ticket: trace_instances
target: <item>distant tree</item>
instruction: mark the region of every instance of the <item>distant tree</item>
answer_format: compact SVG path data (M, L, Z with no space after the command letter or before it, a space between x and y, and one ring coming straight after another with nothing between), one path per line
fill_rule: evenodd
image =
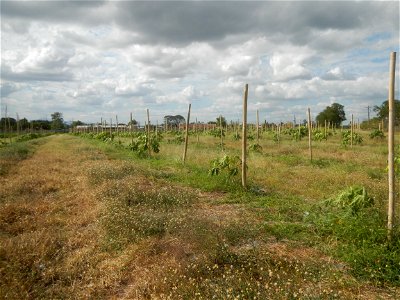
M164 117L164 122L169 126L171 126L176 127L180 125L178 124L184 124L185 122L185 118L183 116L179 115L171 116L172 115L167 115L165 116Z
M132 125L137 125L138 123L134 118L132 121ZM127 125L130 126L131 125L131 121L129 121Z
M79 120L75 121L74 120L71 124L71 128L72 127L78 126L85 125L85 123Z
M6 118L1 118L0 121L0 126L1 130L9 130L9 125L11 128L11 130L16 130L16 119L8 117Z
M19 120L19 125L21 130L29 129L30 127L30 122L25 118Z
M222 126L225 127L227 123L225 117L221 116L219 116L218 118L217 116L216 123L219 127L220 126L222 122Z
M51 128L52 130L56 130L63 129L64 127L64 122L63 118L62 113L58 112L53 112L55 113L51 114L52 121L51 124Z
M39 130L38 129L50 130L51 128L51 123L53 122L46 120L33 120L31 121L33 129Z
M373 111L377 113L377 117L381 120L383 120L386 122L388 121L389 109L388 104L388 100L386 100L379 106L374 106ZM395 118L395 124L398 125L400 124L400 101L398 100L394 100Z
M325 121L335 125L340 126L343 121L346 120L344 109L343 105L337 103L333 103L331 106L327 106L324 110L317 115L316 120L319 123L324 125Z

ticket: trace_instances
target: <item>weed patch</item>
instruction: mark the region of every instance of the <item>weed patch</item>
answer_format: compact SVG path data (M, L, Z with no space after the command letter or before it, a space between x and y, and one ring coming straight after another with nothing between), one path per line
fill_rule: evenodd
M398 285L400 284L400 237L399 232L395 232L392 244L387 242L386 217L384 213L377 207L373 205L371 198L360 188L344 191L335 198L327 202L325 201L319 205L315 206L308 219L312 223L317 234L323 239L324 243L328 243L325 247L330 248L332 254L343 260L351 266L351 272L357 277L369 280L378 284L392 283Z

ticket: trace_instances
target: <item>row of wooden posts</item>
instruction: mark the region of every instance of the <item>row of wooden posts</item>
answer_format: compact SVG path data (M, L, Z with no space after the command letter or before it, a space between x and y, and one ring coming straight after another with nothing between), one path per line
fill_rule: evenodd
M395 76L396 56L396 52L392 52L390 55L389 80L389 90L388 94L389 110L388 135L388 213L387 234L389 242L392 240L395 217L395 176L394 153L394 130L395 124L394 120L395 112L394 100L395 86ZM247 108L248 84L246 84L244 89L243 112L242 153L242 185L245 189L247 185L246 163L247 161ZM312 147L311 130L308 130L309 136L309 144L310 158L312 161ZM354 118L352 114L351 123L351 144L353 140L354 125ZM308 119L308 128L311 128L311 113L309 107L307 111ZM257 122L258 120L258 114L257 116Z
M388 223L387 227L388 231L388 239L391 240L393 231L395 204L395 184L394 161L394 97L395 75L395 70L396 52L392 52L390 56L389 90L389 98L388 96L389 108L388 137L388 183L389 187L388 214ZM242 127L242 163L241 178L242 185L245 189L247 186L247 126L248 128L247 118L248 83L246 84L244 89ZM189 104L188 112L186 120L185 133L185 140L183 156L183 163L185 163L187 154L188 138L189 128L190 122L191 104ZM352 114L351 119L350 135L351 147L353 146L353 137L355 129L358 127L354 122L354 117ZM312 147L312 137L311 139L312 130L308 130L309 152L311 162L313 158ZM308 128L312 128L311 115L310 107L307 111L307 124ZM256 127L257 141L259 137L259 116L257 110L256 121ZM150 135L150 123L149 110L147 110L147 134ZM223 143L222 126L220 126L221 130L221 146ZM383 130L383 122L378 129ZM131 115L131 125L132 123L132 113ZM222 120L221 115L219 120Z

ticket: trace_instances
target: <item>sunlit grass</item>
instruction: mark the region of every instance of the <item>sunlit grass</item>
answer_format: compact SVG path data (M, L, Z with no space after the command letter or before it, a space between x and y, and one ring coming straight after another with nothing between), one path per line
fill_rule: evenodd
M190 136L187 162L182 164L183 144L166 141L172 136L164 136L159 153L141 157L120 145L128 145L130 138L116 138L116 144L67 135L50 137L37 150L33 156L29 154L5 175L6 183L1 192L5 205L0 206L1 234L0 262L1 266L0 292L9 297L51 299L57 298L92 299L120 298L133 299L294 299L363 299L396 297L396 268L398 247L385 245L386 154L385 141L369 140L365 135L363 145L343 148L339 134L321 142L315 142L313 163L309 160L307 140L296 142L283 135L278 145L269 133L263 133L259 142L262 152L249 152L248 189L241 188L240 176L210 176L211 160L227 155L240 155L240 142L227 133L222 151L219 138L202 134L198 144L194 135ZM322 201L351 185L363 185L375 199L375 206L368 208L356 218L343 216L336 208L324 206Z

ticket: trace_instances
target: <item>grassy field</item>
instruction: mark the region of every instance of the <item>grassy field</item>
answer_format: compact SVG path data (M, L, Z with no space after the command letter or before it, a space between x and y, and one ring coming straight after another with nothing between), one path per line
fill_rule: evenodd
M190 136L186 165L182 164L183 145L173 134L165 135L160 143L160 152L141 156L127 149L131 137L115 137L113 143L71 135L56 135L13 144L0 148L0 298L9 299L285 299L395 299L400 297L400 243L397 234L390 245L386 240L387 159L386 140L370 140L367 132L362 132L363 143L352 148L341 146L340 132L321 142L314 142L314 160L309 162L307 140L293 141L283 134L278 144L270 132L265 132L260 139L261 151L249 151L247 190L241 188L239 175L230 177L222 171L218 176L210 176L211 160L225 156L240 155L240 141L233 140L233 133L227 133L222 150L219 138L204 134ZM358 208L334 205L337 195L351 186L363 186L374 201Z

